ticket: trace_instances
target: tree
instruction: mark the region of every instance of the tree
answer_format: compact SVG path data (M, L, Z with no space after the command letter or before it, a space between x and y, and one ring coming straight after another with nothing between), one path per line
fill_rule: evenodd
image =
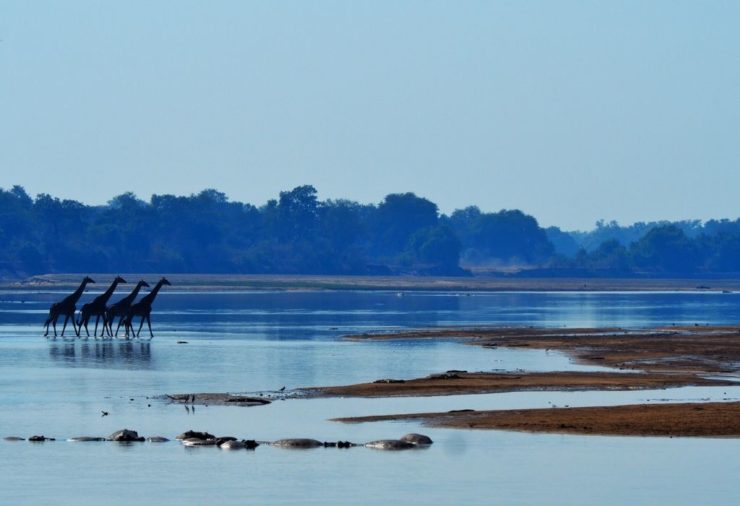
M695 270L698 265L699 256L696 247L681 229L673 225L667 225L653 228L638 241L632 244L630 251L636 266L641 269L648 271L671 273L687 273Z
M413 259L423 267L436 273L458 273L461 247L461 243L452 229L445 225L439 225L418 230L410 239L407 248Z
M438 218L438 206L425 198L418 197L413 193L406 193L402 194L388 194L382 203L377 207L375 228L376 238L376 246L378 253L386 255L394 255L403 251L411 236L416 232L424 228L436 225Z

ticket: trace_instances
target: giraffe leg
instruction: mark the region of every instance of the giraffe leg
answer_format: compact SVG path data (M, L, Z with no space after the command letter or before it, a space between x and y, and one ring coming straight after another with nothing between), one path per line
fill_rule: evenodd
M52 324L54 332L54 336L55 338L57 337L57 333L56 326L58 315L55 315L53 321L52 319Z
M96 315L96 319L94 331L94 336L97 336L97 331L98 325L100 318L100 314Z
M142 315L139 328L137 333L136 333L135 337L139 337L139 336L141 329L143 326L145 318L146 317ZM133 331L133 327L132 325L132 329Z
M150 334L150 339L154 338L151 325L150 317L151 316L147 315L147 321L148 327Z
M123 316L121 316L118 322L117 328L115 332L115 337L117 337L118 333L119 330L123 320Z
M65 315L65 318L62 331L61 334L62 337L64 337L64 333L69 319L69 314Z

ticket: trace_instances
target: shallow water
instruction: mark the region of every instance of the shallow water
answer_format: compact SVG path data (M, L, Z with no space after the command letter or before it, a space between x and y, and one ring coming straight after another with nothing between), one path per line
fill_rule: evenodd
M740 387L696 388L633 392L533 392L412 399L323 399L279 401L261 408L197 407L194 413L152 397L160 394L199 391L265 391L302 386L340 384L384 378L410 378L451 369L484 370L540 370L597 369L574 364L561 354L536 350L481 349L452 342L411 341L363 343L338 340L342 334L380 329L459 324L574 326L618 325L628 327L677 323L740 323L740 295L710 293L489 293L291 292L183 293L172 290L157 298L153 317L156 336L152 341L45 340L39 327L51 302L60 298L59 292L0 292L0 436L43 434L61 439L82 435L105 435L127 426L143 434L173 436L189 428L264 440L295 436L361 442L417 431L429 434L436 442L430 449L389 454L362 448L293 451L261 446L255 451L226 452L213 448L185 448L176 443L121 445L106 443L0 443L0 504L196 504L372 504L389 503L446 504L467 501L473 504L657 504L725 504L739 501L740 493L735 489L740 441L733 439L650 438L540 435L497 431L467 431L423 428L411 423L338 424L327 419L341 416L471 408L479 409L736 399L740 398Z

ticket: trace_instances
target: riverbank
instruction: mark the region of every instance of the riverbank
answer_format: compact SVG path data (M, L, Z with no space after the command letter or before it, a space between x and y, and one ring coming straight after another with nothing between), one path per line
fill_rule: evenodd
M725 292L740 291L740 280L712 279L574 278L520 278L508 276L494 277L428 277L406 276L339 276L317 275L226 275L204 274L164 274L177 290L205 291L212 290L239 291L244 290L353 290L398 291L402 297L404 291L455 291L472 293L478 291L632 291L690 291ZM90 275L100 285L111 282L115 274L83 274L50 274L34 276L23 280L0 280L0 289L13 290L65 289L76 288L81 278ZM123 277L132 283L140 279L153 280L161 277L162 273L124 273Z
M614 328L553 329L539 328L448 328L376 333L346 336L350 340L460 339L461 343L489 348L502 347L525 347L562 352L585 364L614 367L615 371L475 372L452 370L422 378L406 379L386 378L367 383L301 388L288 392L275 392L282 397L413 397L496 393L520 391L567 391L659 389L692 386L734 386L740 369L740 326L675 326L634 330ZM498 429L543 432L562 432L582 434L660 436L740 436L740 402L713 402L651 405L647 404L608 407L558 408L494 411L463 411L393 414L335 419L342 422L403 421L416 420L428 425L453 428ZM177 402L229 404L234 394L223 394L169 397Z
M569 391L658 389L691 386L724 386L738 384L732 381L713 378L704 378L695 374L688 374L596 372L493 373L487 372L470 373L463 371L447 371L447 372L409 380L383 379L372 382L341 386L317 387L302 388L297 391L308 397L363 397L367 398L480 394L500 393L519 391Z
M471 328L438 328L391 332L355 334L345 338L352 340L458 339L467 344L490 348L502 347L553 350L563 352L580 363L610 367L623 370L633 370L656 373L735 374L740 372L740 326L671 326L635 330L616 328L584 328L562 329L513 327Z
M484 411L467 410L454 412L423 413L340 418L334 421L353 423L388 421L418 421L430 427L512 430L517 431L598 435L643 436L730 437L740 437L740 402L714 402L708 403L655 404L651 405L642 404L604 407L554 408L540 409Z
M372 396L417 392L416 395L450 393L459 388L461 394L468 384L487 391L538 390L660 388L688 385L690 381L709 382L696 384L737 384L730 379L706 377L715 374L737 375L740 370L740 326L671 326L633 331L616 328L592 329L479 328L449 328L355 335L347 338L357 340L419 339L460 339L465 343L489 348L502 347L524 347L560 351L583 363L641 372L637 373L536 373L508 375L452 373L399 383L394 381L316 389L325 395L349 395ZM645 404L618 406L486 411L467 410L451 412L419 413L340 418L335 421L354 423L376 421L418 420L425 424L438 427L609 435L740 437L740 402L713 402L652 405Z

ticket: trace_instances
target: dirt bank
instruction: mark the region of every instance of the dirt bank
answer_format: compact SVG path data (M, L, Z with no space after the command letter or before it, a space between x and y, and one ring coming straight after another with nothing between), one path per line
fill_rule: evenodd
M551 329L533 328L449 328L427 329L388 333L378 333L347 336L348 339L360 340L415 339L460 339L467 343L489 348L504 347L530 348L562 351L582 363L612 367L616 369L627 369L654 372L671 372L707 374L740 372L740 326L674 326L637 330L628 330L616 328Z
M397 420L418 420L429 426L455 428L516 430L521 431L602 435L736 437L740 436L740 402L714 402L708 403L657 404L653 405L629 405L606 407L560 408L488 411L471 411L409 414L343 418L335 420L348 423Z
M341 386L317 387L303 388L298 391L310 397L383 397L451 395L493 393L533 390L616 390L657 389L684 386L717 386L734 384L730 381L703 378L694 374L646 373L568 372L516 373L502 373L449 371L422 378L408 380L384 379L373 382Z

